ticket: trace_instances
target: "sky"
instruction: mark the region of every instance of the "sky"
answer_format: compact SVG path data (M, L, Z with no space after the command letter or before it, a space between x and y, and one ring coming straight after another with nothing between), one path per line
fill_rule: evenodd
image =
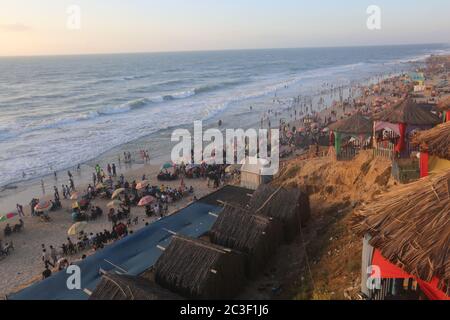
M184 0L0 0L0 56L76 54L210 50L239 49L350 46L396 44L450 43L450 0L344 0ZM368 30L366 23L369 16L366 11L370 5L377 5L381 10L381 30ZM76 12L68 10L75 4L80 10L79 28L75 28L77 20Z

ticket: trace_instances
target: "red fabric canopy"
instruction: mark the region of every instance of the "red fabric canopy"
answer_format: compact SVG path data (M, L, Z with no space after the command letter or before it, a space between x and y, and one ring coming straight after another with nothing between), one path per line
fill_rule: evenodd
M439 278L433 278L432 282L427 282L407 273L400 268L390 262L384 258L379 250L375 249L372 261L372 265L379 267L381 272L381 278L388 279L403 279L414 278L418 283L423 293L431 300L450 300L450 297L438 288Z

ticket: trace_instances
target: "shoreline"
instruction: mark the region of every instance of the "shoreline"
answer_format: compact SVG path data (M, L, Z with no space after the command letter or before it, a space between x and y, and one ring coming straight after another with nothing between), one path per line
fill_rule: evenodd
M259 106L270 104L271 97L278 94L289 103L289 99L295 96L301 88L307 90L300 94L312 98L320 94L320 84L330 81L340 86L343 86L343 77L347 86L352 86L356 83L360 83L395 70L398 70L394 72L404 72L403 68L409 68L411 64L417 63L424 60L433 53L409 55L405 58L393 60L385 63L378 62L375 64L383 68L383 71L378 71L371 66L370 63L356 63L356 64L329 66L322 68L317 66L315 69L307 70L280 78L272 85L266 87L267 93L256 96L248 95L238 96L236 101L232 99L226 103L227 107L223 109L218 113L214 112L204 119L204 122L211 126L223 117L233 118L233 108L241 112L236 114L245 116L245 110L241 106L249 106L255 104ZM77 162L72 159L69 163L57 170L62 172L74 167L78 164L87 164L101 160L105 157L109 156L113 150L125 150L127 145L133 145L138 141L148 141L153 137L158 137L160 133L180 127L179 125L175 125L168 123L166 127L157 130L111 147L99 154ZM24 180L17 176L7 182L5 181L0 187L0 196L3 191L13 188L22 183L33 183L34 179L40 179L53 174L53 170L50 165L43 163L39 167L33 166L30 168L31 172L27 172L27 179ZM181 127L190 126L191 122L184 122L184 119L179 121L184 123ZM264 113L264 106L260 111L258 106L254 110ZM22 169L16 168L12 171L22 171ZM154 142L148 142L147 145L152 145ZM286 84L283 89L282 83ZM250 87L243 89L250 90ZM360 69L363 65L365 69ZM361 76L357 76L360 72Z

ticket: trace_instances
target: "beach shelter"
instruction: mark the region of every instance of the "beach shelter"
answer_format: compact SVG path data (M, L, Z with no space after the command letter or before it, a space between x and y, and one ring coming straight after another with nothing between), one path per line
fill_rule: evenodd
M161 168L161 170L166 170L174 167L174 164L170 162L167 162L163 164Z
M450 96L447 96L439 101L437 105L438 109L442 111L443 113L443 122L449 122L450 120Z
M70 236L74 236L78 235L81 231L85 230L88 224L84 221L80 222L78 222L72 225L68 230L67 234Z
M209 233L210 238L213 243L239 251L246 254L246 269L247 277L252 278L258 275L263 268L267 260L272 257L276 250L283 240L283 228L281 222L266 216L252 214L252 212L237 206L227 204L224 209L220 214Z
M376 133L387 129L393 132L397 138L394 150L399 155L403 154L404 157L410 157L408 146L409 146L408 136L414 131L431 129L430 128L442 122L441 121L438 116L414 102L412 99L406 99L398 104L390 107L378 114L374 116L374 133Z
M76 192L74 193L70 196L70 200L78 200L79 196L79 193Z
M175 235L154 266L155 274L155 282L166 289L191 299L207 299L211 300L224 299L230 299L236 296L245 282L245 261L242 253L213 244L208 242L179 235Z
M136 185L136 189L139 190L146 188L150 183L148 180L144 180L140 182Z
M450 169L445 172L424 178L419 181L399 187L365 206L356 213L352 222L354 231L363 238L362 271L362 292L372 299L385 299L390 296L395 299L407 295L415 294L415 299L425 296L429 299L450 299L449 241L450 237ZM369 277L379 279L379 283L374 286L369 286L367 281ZM416 281L419 290L411 283Z
M139 201L138 206L147 206L154 202L156 199L154 197L150 196L145 196L147 197L144 197Z
M51 207L51 202L46 200L41 200L34 208L36 212L43 212L47 210Z
M126 191L125 188L120 188L116 190L115 190L112 195L111 199L116 199L114 198L120 197L118 196Z
M240 182L240 186L248 189L255 190L261 185L269 182L272 180L272 176L271 172L267 169L271 163L268 160L260 158L254 157L250 157L245 159L241 162L241 166L240 173L241 171Z
M301 225L306 224L309 219L311 214L309 196L301 191L297 188L293 188L275 187L271 185L262 185L254 192L247 206L252 214L265 216L281 222L283 229L283 233L285 240L289 242L295 239L300 231Z
M99 300L103 301L122 300L179 300L182 298L164 289L153 282L142 277L118 274L110 272L103 275L100 282L90 296L88 300Z
M446 122L430 130L419 132L413 137L413 144L420 146L420 171L421 177L425 177L431 174L450 169L450 122Z
M366 139L367 140L372 135L373 129L373 123L372 119L364 116L359 112L349 117L332 124L328 127L334 135L334 145L336 153L338 156L341 154L342 140L346 138L354 138L358 143L361 147Z
M122 201L118 200L114 200L110 202L107 205L108 208L115 208L121 205L122 203Z

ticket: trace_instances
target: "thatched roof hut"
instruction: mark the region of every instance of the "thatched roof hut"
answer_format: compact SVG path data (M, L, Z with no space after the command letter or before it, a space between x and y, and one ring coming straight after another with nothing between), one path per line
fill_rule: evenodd
M234 297L239 291L241 287L245 282L245 263L243 254L238 252L203 241L189 238L177 235L173 237L170 244L165 250L155 265L155 281L160 285L170 290L188 298L197 299L229 299Z
M373 121L365 116L358 112L350 117L344 119L330 125L329 129L336 132L352 134L371 134L373 130Z
M438 101L437 106L440 110L445 111L450 111L450 96L448 96L443 98Z
M292 241L299 232L302 224L306 223L310 216L310 209L309 196L303 193L297 188L292 188L288 189L281 187L276 187L269 185L261 185L255 192L250 200L248 207L249 211L255 214L271 217L279 221L283 224L283 230L286 241Z
M450 160L450 122L446 122L429 130L419 132L415 135L413 139L413 144L420 145L422 150L427 151L429 154L437 156L443 159Z
M425 126L430 125L436 125L442 122L439 117L421 107L411 99L407 99L402 102L396 105L391 107L384 111L374 117L378 121L393 123L403 123L409 125Z
M121 275L110 273L104 275L92 294L89 298L91 300L178 300L182 298L162 288L156 284L144 278L125 275Z
M244 209L234 206L226 205L224 209L219 216L209 233L211 241L216 244L243 252L247 254L246 269L248 277L256 275L261 270L268 258L270 258L282 241L283 237L283 232L281 223L268 217L259 215L254 215Z
M417 182L406 185L386 194L376 201L363 208L354 219L354 229L361 236L369 235L371 238L369 244L380 251L383 256L391 263L399 267L410 274L428 282L436 277L440 280L438 286L441 290L447 286L447 296L450 288L450 171L441 174L428 177Z

